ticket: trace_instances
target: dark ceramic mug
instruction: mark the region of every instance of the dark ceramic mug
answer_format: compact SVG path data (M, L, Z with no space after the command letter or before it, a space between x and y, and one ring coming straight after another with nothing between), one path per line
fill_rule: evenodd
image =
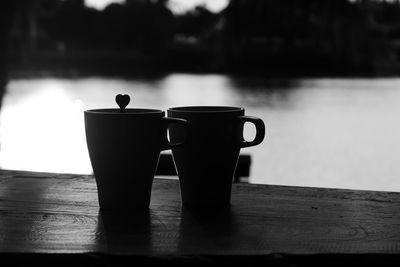
M190 107L177 107L168 109L167 115L171 118L177 118L186 120L189 124L189 132L190 134L184 147L177 147L172 149L173 156L180 182L181 197L183 205L195 207L223 207L230 204L232 182L238 159L241 148L258 145L263 141L265 133L265 126L262 120L256 117L244 116L245 112L243 108L235 107L213 106L194 106ZM178 125L171 125L169 132L171 142L176 142L186 137L187 131ZM253 141L246 141L243 137L244 122L249 122L254 124L256 128L256 135Z
M84 111L86 136L89 154L95 177L98 191L98 197L100 208L106 210L122 209L126 210L140 208L148 209L150 201L152 185L159 158L160 151L179 147L184 144L181 140L170 143L167 137L167 129L175 124L180 124L180 127L187 128L187 122L182 119L166 118L164 111L151 109L116 109L97 109Z

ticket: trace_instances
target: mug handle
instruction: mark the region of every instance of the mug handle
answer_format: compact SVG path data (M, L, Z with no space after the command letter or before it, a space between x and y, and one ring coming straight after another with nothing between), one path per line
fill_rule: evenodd
M248 116L242 116L238 117L239 122L244 124L246 122L250 122L254 124L256 129L256 135L253 141L247 141L243 139L240 144L240 148L255 146L259 144L264 140L265 132L265 125L262 119L256 117Z
M168 141L166 137L166 139L164 144L161 149L162 150L166 150L175 148L183 146L186 143L187 139L188 128L189 124L186 120L178 118L164 117L163 118L164 122L166 125L166 129L168 129L170 124L177 123L175 124L179 124L184 127L186 132L186 136L184 140L180 142L174 143L173 144Z

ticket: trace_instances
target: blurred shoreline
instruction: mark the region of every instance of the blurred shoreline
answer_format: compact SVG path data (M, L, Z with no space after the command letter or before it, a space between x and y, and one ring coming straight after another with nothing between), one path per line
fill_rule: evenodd
M97 76L130 78L143 77L149 78L162 76L171 73L210 74L221 74L237 76L250 76L270 78L297 78L344 77L353 78L360 77L369 78L392 77L399 77L400 69L398 65L386 66L381 69L367 69L357 70L351 69L347 70L342 66L335 66L331 64L317 63L313 65L303 66L299 63L276 61L270 59L271 65L263 66L252 66L242 69L228 67L218 67L211 61L207 61L207 58L199 56L196 63L186 64L176 59L167 58L163 59L151 57L131 56L125 54L118 56L105 56L103 53L101 56L85 55L81 55L74 57L69 57L68 59L52 58L48 56L43 56L39 58L33 63L23 66L10 64L8 71L9 79L47 77L71 78ZM319 59L309 59L313 60L317 61Z
M17 57L9 58L9 78L50 77L82 77L89 76L124 77L128 78L135 77L147 77L158 76L170 73L219 74L225 74L243 76L294 78L299 77L397 77L400 73L400 65L396 63L379 66L366 66L362 68L356 68L335 62L328 58L319 57L308 54L292 54L288 53L263 55L262 61L255 60L256 54L241 56L240 63L230 64L229 59L222 57L223 53L216 53L211 49L203 49L196 47L180 49L171 49L161 54L144 54L139 51L91 50L80 50L59 52L55 51L39 51L33 55L25 56L22 60Z

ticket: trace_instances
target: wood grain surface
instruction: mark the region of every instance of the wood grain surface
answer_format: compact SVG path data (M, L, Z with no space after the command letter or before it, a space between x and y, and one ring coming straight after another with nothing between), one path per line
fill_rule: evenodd
M400 254L400 194L392 192L380 192L246 184L233 184L231 208L223 210L188 210L181 207L179 192L179 184L177 180L156 179L153 186L151 206L148 212L137 212L128 210L113 214L99 213L96 186L93 176L63 174L37 173L1 170L0 175L0 253L102 253L124 255L159 256L199 255L242 256L256 256L280 254L300 255L321 254Z

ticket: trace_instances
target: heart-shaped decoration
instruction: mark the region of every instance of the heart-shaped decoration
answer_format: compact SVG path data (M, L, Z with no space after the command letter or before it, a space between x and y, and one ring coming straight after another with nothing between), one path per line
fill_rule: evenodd
M120 108L121 111L124 111L127 105L129 104L130 100L130 99L129 95L124 95L118 94L115 98L116 103L117 103Z

